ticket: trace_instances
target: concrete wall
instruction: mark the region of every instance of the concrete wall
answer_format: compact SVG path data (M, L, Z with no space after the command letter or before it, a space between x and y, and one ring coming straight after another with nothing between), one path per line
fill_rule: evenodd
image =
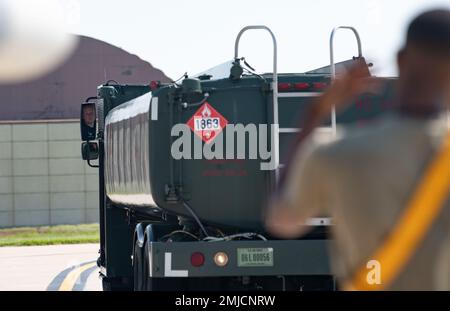
M78 121L45 121L41 122L28 122L0 123L0 227L90 223L98 221L98 169L90 168L81 158L79 125Z

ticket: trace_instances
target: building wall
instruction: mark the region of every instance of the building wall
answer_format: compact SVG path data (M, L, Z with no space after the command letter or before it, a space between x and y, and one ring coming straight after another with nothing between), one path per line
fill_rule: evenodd
M79 122L71 119L61 121L11 122L0 123L0 227L90 223L98 221L98 169L91 168L81 159Z

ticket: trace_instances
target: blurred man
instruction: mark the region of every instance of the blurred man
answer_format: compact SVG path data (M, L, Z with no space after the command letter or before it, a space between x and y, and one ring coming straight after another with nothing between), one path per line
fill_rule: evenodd
M450 10L435 10L420 15L409 25L405 47L398 53L399 77L397 95L397 111L379 119L364 128L350 126L343 128L337 140L331 143L319 145L309 134L312 130L306 129L293 157L282 187L274 200L266 221L267 228L274 234L286 238L296 238L306 231L305 221L310 217L328 215L333 219L333 238L331 254L332 267L341 285L347 282L367 263L397 225L427 167L441 149L449 134L446 110L450 104ZM406 290L450 290L450 196L446 190L446 196L438 217L434 221L410 257L402 266L397 276L383 289ZM335 81L315 105L307 124L312 128L329 116L330 107L341 108L353 98L368 88L367 79L361 79L365 69L358 65ZM381 265L381 278L384 271Z
M93 105L83 105L83 120L85 125L92 128L95 126L96 117L95 110L95 106Z
M81 116L82 117L81 128L82 139L87 141L96 139L96 115L95 104L90 103L86 103L82 105L82 109Z

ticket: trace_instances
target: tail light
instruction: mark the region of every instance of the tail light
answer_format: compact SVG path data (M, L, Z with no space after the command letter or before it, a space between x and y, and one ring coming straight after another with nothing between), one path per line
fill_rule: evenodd
M316 90L322 90L326 88L327 86L327 84L323 82L316 82L314 83L313 84L313 88Z
M287 91L291 88L291 84L289 83L278 83L278 91Z
M217 252L214 257L214 261L217 266L222 267L226 266L228 262L228 255L224 252Z
M199 252L195 252L191 254L191 265L195 267L199 267L203 265L205 261L205 257L204 257L203 253Z
M160 83L161 82L157 81L154 80L150 82L150 89L153 91L159 88L160 84Z
M295 83L294 86L295 89L300 91L309 89L310 88L310 84L305 82L297 82L299 83Z

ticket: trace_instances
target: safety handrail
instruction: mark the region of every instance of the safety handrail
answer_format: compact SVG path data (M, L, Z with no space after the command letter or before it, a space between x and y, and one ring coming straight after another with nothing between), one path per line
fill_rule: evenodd
M340 26L333 29L330 36L330 62L331 74L331 78L334 79L336 75L336 71L334 57L334 37L336 32L340 29L344 29L351 30L354 34L356 38L358 47L358 57L362 57L362 49L361 40L359 34L355 28L350 26Z
M358 47L358 57L362 57L362 49L361 42L359 34L355 28L350 26L338 26L340 27L335 27L332 31L330 37L330 61L331 81L335 80L336 74L336 69L334 57L334 37L336 32L341 29L346 29L352 31L356 38ZM332 118L331 122L334 135L336 135L336 111L334 106L333 105L332 112Z
M272 130L273 140L272 153L274 164L274 168L272 168L276 170L276 180L278 180L279 157L279 133L278 129L279 125L278 102L278 85L277 62L277 42L274 34L268 26L262 25L251 25L245 27L241 29L236 38L235 43L235 52L234 57L235 61L239 59L239 45L241 37L243 33L249 30L266 30L271 36L273 44L273 76L272 80L273 102L273 123L274 129Z

